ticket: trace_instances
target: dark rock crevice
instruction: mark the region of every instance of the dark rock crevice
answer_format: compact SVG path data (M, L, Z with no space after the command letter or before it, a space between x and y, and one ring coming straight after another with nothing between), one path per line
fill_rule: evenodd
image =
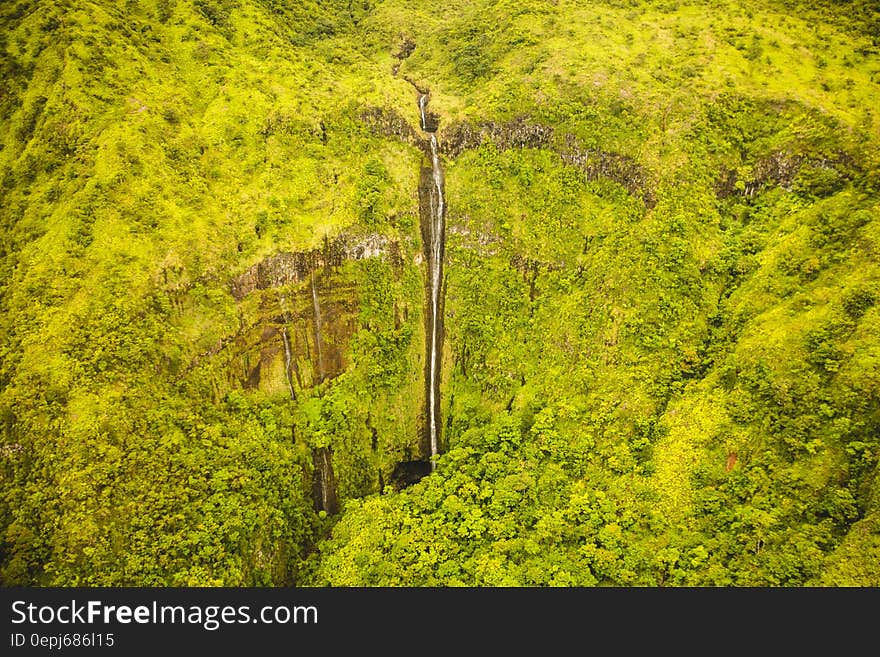
M397 491L417 483L423 478L432 472L431 462L424 460L412 460L398 463L391 475L391 481Z

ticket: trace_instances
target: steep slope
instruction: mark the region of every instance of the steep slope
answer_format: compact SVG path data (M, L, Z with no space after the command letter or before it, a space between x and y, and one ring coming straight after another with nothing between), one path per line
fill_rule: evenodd
M4 584L78 585L293 584L620 584L877 585L880 477L880 310L880 186L876 108L880 78L880 22L870 3L664 2L283 2L276 0L166 0L117 2L7 2L0 10L4 85L0 103L2 262L0 577ZM425 475L425 266L420 229L420 169L431 168L417 98L428 91L447 185L440 455L435 472Z
M298 5L299 16L260 2L150 3L21 3L4 5L3 177L3 549L3 582L53 584L260 584L289 582L320 524L321 501L310 500L317 462L332 432L337 460L334 476L343 497L375 490L383 467L388 478L403 449L416 449L420 387L405 380L407 369L418 370L421 289L413 258L417 250L417 149L371 136L358 114L395 96L410 102L408 85L382 73L360 53L346 5ZM292 403L283 365L285 346L293 352L288 373L301 394ZM314 332L312 295L302 278L311 280L324 323ZM326 396L319 385L345 372ZM373 453L377 433L384 454Z
M451 108L468 124L446 133L449 199L447 441L451 446L436 474L403 494L354 502L323 548L315 582L337 584L435 585L634 584L794 585L814 582L876 585L877 373L877 135L871 99L876 99L877 44L863 26L821 24L814 29L792 14L752 7L560 5L489 3L470 8L436 38L445 44L407 60L418 80L444 78Z

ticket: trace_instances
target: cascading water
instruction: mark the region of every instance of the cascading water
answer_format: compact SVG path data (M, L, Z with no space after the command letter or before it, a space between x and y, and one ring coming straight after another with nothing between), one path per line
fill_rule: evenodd
M292 355L286 327L282 327L281 332L285 354L285 375L291 400L296 401L296 396L291 373Z
M441 315L442 270L443 266L445 219L444 177L440 160L435 124L429 122L427 113L428 95L422 92L419 98L421 129L429 134L431 163L430 181L422 181L422 233L428 271L428 291L429 309L427 323L429 354L426 370L426 390L429 440L431 458L439 453L439 397L440 375L439 368L442 354ZM432 459L432 471L435 466Z
M428 95L424 93L420 94L419 103L420 111L421 129L424 131L428 131L427 125L426 114L426 108L428 100Z
M324 381L325 377L325 371L322 344L322 322L320 306L317 291L314 271L310 275L311 290L313 306L313 315L317 361L318 369L317 382L320 383Z

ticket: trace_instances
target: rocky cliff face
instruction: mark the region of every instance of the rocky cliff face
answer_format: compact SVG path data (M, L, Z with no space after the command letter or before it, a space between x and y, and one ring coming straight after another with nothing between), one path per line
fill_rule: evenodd
M554 132L552 127L536 124L526 118L522 117L505 123L487 122L476 124L465 122L454 123L444 131L440 150L447 156L456 157L468 150L477 148L485 141L489 141L500 150L515 148L552 148Z
M534 122L526 117L520 117L503 123L488 121L480 123L456 122L442 132L440 139L440 153L453 159L488 142L500 151L518 148L547 149L558 153L565 163L580 170L591 181L603 178L616 182L625 188L629 193L642 199L648 207L652 207L655 201L648 174L632 157L623 154L583 147L572 134L557 135L552 127ZM424 150L428 149L427 144L402 116L392 110L373 108L361 113L361 119L375 134L394 138ZM436 117L429 113L426 117L429 129L437 129Z
M455 158L467 150L477 148L485 142L491 143L499 150L518 148L541 148L557 152L565 163L580 170L591 181L603 178L619 183L631 194L641 198L649 208L654 204L654 195L650 187L646 171L631 157L622 154L582 147L573 135L567 134L559 138L551 127L535 123L521 117L505 123L487 122L479 124L457 123L444 132L442 149L445 154Z
M293 387L293 396L326 380L333 379L344 371L349 364L348 343L357 328L358 299L356 286L339 281L317 277L315 292L319 300L320 323L316 321L316 315L309 285L285 295L272 295L261 301L260 308L261 320L234 340L234 349L239 355L241 366L240 374L243 387L279 393L288 385ZM286 335L290 360L288 366L284 341Z
M788 191L800 187L818 196L824 196L836 191L848 181L852 180L861 169L851 154L841 151L830 157L813 157L802 154L794 154L788 151L777 151L757 160L752 167L750 177L740 176L736 170L730 169L723 171L716 182L715 191L719 199L733 196L752 197L763 189L776 186Z
M327 238L321 247L303 251L276 253L253 265L230 281L229 288L236 301L241 302L255 293L261 293L258 303L258 319L233 337L222 341L203 358L214 357L220 350L231 348L237 354L239 383L247 388L278 392L285 385L293 398L300 391L336 377L349 365L348 342L358 327L358 289L349 276L340 270L348 263L374 258L386 258L397 271L402 265L402 252L406 247L380 234L344 234L334 238Z
M376 257L383 257L392 252L399 254L399 244L392 245L387 237L377 234L369 234L359 236L343 235L333 239L326 238L322 247L304 251L279 253L268 257L250 267L230 282L230 289L237 302L256 290L276 288L305 281L314 272L321 270L327 271L340 267L344 262Z

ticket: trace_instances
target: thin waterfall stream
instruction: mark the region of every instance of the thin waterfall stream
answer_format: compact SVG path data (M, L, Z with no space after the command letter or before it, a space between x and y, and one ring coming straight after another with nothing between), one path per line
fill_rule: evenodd
M281 328L281 333L283 341L285 357L285 376L288 387L289 394L291 401L296 401L296 396L291 373L292 355L286 326Z
M428 272L427 283L428 306L426 326L429 354L426 365L426 393L428 424L428 438L432 471L435 466L433 458L439 453L440 410L439 406L440 386L440 366L442 358L443 328L441 302L443 261L445 244L445 215L444 176L439 155L439 149L436 133L436 121L430 120L427 112L428 94L421 93L419 99L421 129L429 135L431 170L423 169L420 190L420 209L423 244Z
M317 373L317 382L320 383L325 380L325 370L322 345L322 322L320 306L316 285L314 272L311 272L310 277L311 291L313 307L313 315L318 372Z

